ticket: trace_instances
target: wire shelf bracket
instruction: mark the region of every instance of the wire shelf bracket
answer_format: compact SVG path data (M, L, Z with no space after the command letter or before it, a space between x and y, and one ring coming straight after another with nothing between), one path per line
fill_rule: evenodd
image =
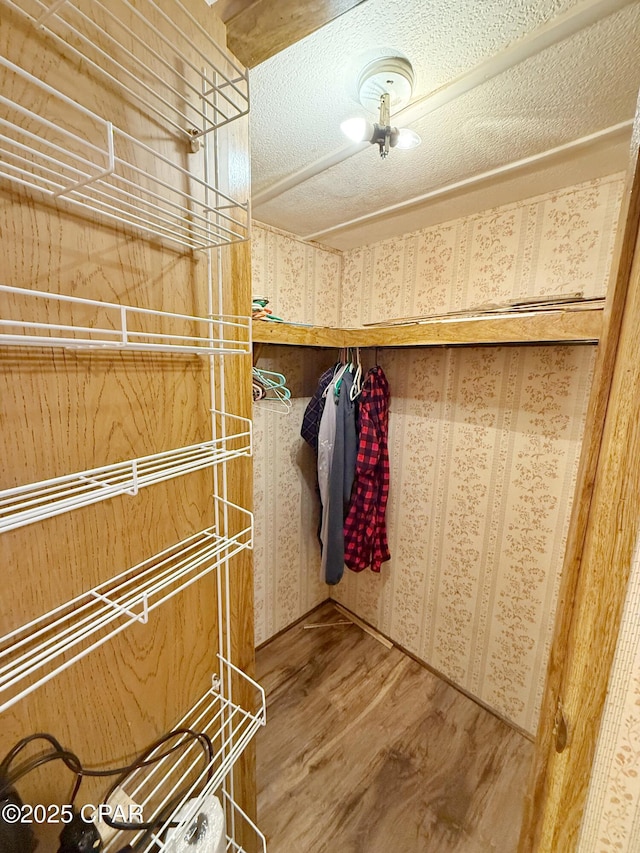
M139 489L222 463L238 457L251 455L251 423L248 419L227 413L217 413L224 419L229 418L240 422L243 430L208 441L139 458L0 491L0 534L14 529L124 494L135 495Z
M147 623L150 613L191 585L218 569L238 553L253 547L253 517L251 513L218 497L213 500L239 512L240 528L227 536L221 535L213 526L191 536L0 638L0 713L4 711L115 636L135 622Z

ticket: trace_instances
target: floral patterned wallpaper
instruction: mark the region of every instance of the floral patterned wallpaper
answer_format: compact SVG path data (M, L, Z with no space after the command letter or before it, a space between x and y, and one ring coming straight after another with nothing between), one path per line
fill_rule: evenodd
M259 402L254 405L254 494L255 536L254 553L255 637L259 645L328 598L325 584L321 581L319 549L312 533L318 526L318 502L315 496L315 472L312 450L306 455L298 434L307 400L294 399L293 410L287 415L268 409ZM295 368L291 352L283 354L277 369L285 374L290 385Z
M306 243L291 235L268 226L254 224L252 231L252 288L254 297L267 296L270 300L269 306L275 315L292 322L312 323L328 326L338 326L340 322L340 288L342 268L342 254L337 251Z
M329 362L327 353L301 358L298 348L270 347L259 350L258 368L278 371L285 376L293 397L293 411L285 415L260 402L254 404L255 627L256 643L260 644L328 598L327 589L320 577L320 557L314 533L318 524L318 503L315 491L314 455L299 436L303 413L319 374ZM295 322L314 322L337 327L340 317L341 254L304 243L294 237L264 226L255 225L252 235L253 296L268 296L274 314Z
M468 692L528 732L535 732L582 435L594 351L592 347L544 346L379 351L379 357L392 389L389 448L392 467L387 523L392 558L379 575L347 573L331 596Z
M392 391L390 424L391 492L387 515L392 559L380 576L347 574L332 596L495 711L532 734L537 725L594 357L592 347L556 347L378 351L378 358L388 376ZM620 176L596 181L346 252L344 256L342 319L345 325L452 310L519 297L582 291L587 297L604 295L622 189Z
M622 188L621 176L612 177L528 200L349 251L344 254L342 323L349 326L478 306L484 303L521 297L582 291L586 297L603 296Z
M379 350L377 356L391 382L390 438L392 485L388 514L392 559L379 576L346 572L343 582L331 590L318 583L313 471L298 434L302 413L312 388L299 354L289 356L288 367L302 394L288 417L256 413L256 635L261 643L331 595L481 701L529 733L536 728L594 354L592 346ZM342 256L269 229L254 229L254 294L271 295L275 312L297 321L350 326L397 317L451 310L519 296L582 291L589 296L604 294L622 184L616 176L352 250Z

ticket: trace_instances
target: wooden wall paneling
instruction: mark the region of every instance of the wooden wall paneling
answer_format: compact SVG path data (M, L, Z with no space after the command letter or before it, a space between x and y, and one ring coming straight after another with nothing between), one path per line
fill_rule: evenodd
M322 27L367 0L314 0L304 3L299 0L282 0L276 6L268 0L219 0L223 20L227 23L228 46L243 64L252 68Z
M33 349L0 349L0 467L1 489L210 439L209 360L195 357ZM210 685L218 648L216 582L208 576L152 613L148 625L136 624L2 714L0 728L0 756L20 738L35 731L50 731L91 766L123 765L174 724ZM147 488L134 497L121 496L1 535L0 562L3 567L3 593L0 605L0 635L212 523L211 472L205 470ZM0 225L3 247L0 259L1 283L198 315L207 314L205 254L180 251L118 225L91 219L3 183L0 189ZM60 53L48 40L3 7L0 23L0 52L96 109L174 161L187 166L191 160L183 143L135 104L123 100L118 91L88 74L78 61ZM19 791L30 802L66 802L72 779L60 766L51 765L21 781ZM232 590L232 612L247 613L248 560L239 587ZM84 782L78 802L93 801L105 790L104 780ZM237 642L245 644L238 663L252 660L253 645L246 617ZM225 30L214 14L191 4L220 40ZM254 801L253 775L249 771L238 796L241 807ZM3 93L21 88L4 77L0 82ZM250 461L246 460L239 481L245 482ZM143 159L138 164L153 170L158 166ZM2 308L10 307L11 298L1 296ZM239 374L230 373L229 382L241 382Z
M3 354L1 369L3 487L7 487L208 439L208 420L205 366L194 359L146 358L36 351L18 361L14 350ZM0 734L0 751L4 754L13 741L34 730L50 730L90 763L121 764L176 722L204 689L214 665L217 637L208 614L214 610L213 588L205 582L199 592L189 591L153 615L149 626L136 626L13 709ZM135 497L120 497L2 535L0 543L4 576L2 633L112 576L210 524L210 481L205 471L144 490ZM35 211L23 202L3 204L3 213L15 222ZM1 272L3 281L14 281L11 254L3 256L9 267ZM39 801L51 795L42 790L32 793ZM189 667L182 666L188 649ZM10 245L22 248L20 239Z
M619 627L637 521L634 488L637 474L633 452L638 420L636 387L639 269L637 240L640 217L640 110L636 113L628 170L606 300L603 328L597 356L561 584L554 641L551 651L543 706L518 852L568 853L575 849ZM566 731L567 745L563 753L556 751Z

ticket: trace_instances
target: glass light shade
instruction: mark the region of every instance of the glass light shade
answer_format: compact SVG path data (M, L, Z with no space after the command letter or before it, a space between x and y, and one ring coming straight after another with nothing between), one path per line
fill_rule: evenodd
M353 117L342 122L340 126L342 132L353 142L361 142L368 141L371 137L373 130L372 126L364 117Z
M413 130L406 128L400 128L398 134L398 139L395 147L399 149L409 149L414 148L421 144L421 137Z

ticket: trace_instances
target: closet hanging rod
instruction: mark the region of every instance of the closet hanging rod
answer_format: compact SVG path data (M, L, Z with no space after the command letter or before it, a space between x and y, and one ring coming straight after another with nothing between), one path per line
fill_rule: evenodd
M212 742L214 754L210 762L202 766L200 747L193 739L183 751L166 756L151 767L141 768L130 775L126 782L126 791L135 803L142 806L145 820L152 820L172 803L171 813L148 841L139 847L139 852L171 850L172 845L161 839L172 822L172 818L186 802L190 803L175 831L178 837L199 811L206 798L220 787L225 777L258 731L266 722L266 701L264 689L245 673L219 654L220 675L214 677L214 685L177 724L176 728L186 728L206 734ZM251 712L233 703L218 692L218 686L231 677L238 679L254 692L252 707L257 709ZM123 841L123 833L117 833L104 847L105 853L121 849ZM126 832L126 841L134 845L142 836L142 832ZM191 782L174 808L174 801L178 792L182 794L187 778ZM160 745L155 752L160 755L164 747Z
M205 355L247 353L251 351L251 323L250 318L232 315L215 315L204 317L156 310L0 284L0 292L16 296L16 309L21 308L21 318L26 310L44 306L48 313L68 309L67 322L49 322L38 320L0 318L0 344L37 347L90 348ZM142 328L146 320L159 321L167 326L182 326L186 330L179 335L177 328L170 332L146 331ZM97 309L82 325L73 321L73 307L82 310Z
M251 423L249 419L227 413L217 412L223 421L227 418L239 421L246 429L205 442L46 480L0 491L0 533L2 533L121 495L135 496L139 489L244 456L251 455Z
M184 138L191 139L221 127L247 114L249 109L248 72L235 63L232 57L216 43L180 0L165 0L162 8L153 0L146 0L142 10L128 0L121 0L119 12L97 0L87 4L79 0L65 0L48 5L42 0L26 0L20 4L10 0L1 0L55 40L62 51L81 60L83 65L114 84L125 98L132 98L142 107L173 128ZM195 31L202 41L203 49L199 48L187 30ZM127 13L135 20L135 27L126 23Z
M214 499L240 512L245 526L229 535L221 535L213 526L193 535L20 627L0 638L0 693L8 696L0 705L1 713L112 638L135 622L146 623L151 612L191 585L220 567L241 551L253 547L253 517L251 513L218 497Z

